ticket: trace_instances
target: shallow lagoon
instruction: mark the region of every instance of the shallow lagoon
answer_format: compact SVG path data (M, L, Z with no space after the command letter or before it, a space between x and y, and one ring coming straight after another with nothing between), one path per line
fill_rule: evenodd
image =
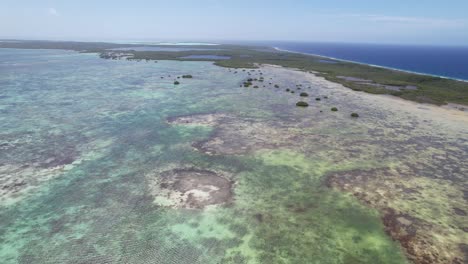
M307 73L272 67L262 67L263 82L258 82L259 89L239 87L244 80L253 76L260 79L260 71L224 69L207 62L160 61L156 63L103 60L94 55L59 51L1 50L0 81L2 89L0 99L0 195L0 258L6 263L372 263L407 263L404 249L388 235L391 227L403 223L402 228L423 226L427 241L439 236L436 246L443 260L463 256L460 252L466 237L466 222L461 214L467 211L463 194L466 189L467 130L467 114L380 96L357 93ZM232 189L218 201L204 200L207 183L194 183L197 191L175 200L174 194L186 195L187 174L219 181L218 190ZM308 91L310 107L305 109L295 108L299 93L286 93L285 88ZM173 85L174 79L185 74L193 75L193 79L179 79L181 85ZM355 120L348 115L357 111L361 117ZM388 225L384 216L399 223ZM386 212L389 208L398 209L393 215ZM339 108L339 112L328 111L333 105Z
M208 51L219 50L221 49L201 48L191 48L181 47L155 46L143 46L139 47L115 48L110 50L123 51L132 51L130 50L137 51L166 51L170 52L189 51L197 50L200 51Z
M230 56L212 55L191 55L187 56L181 57L181 59L196 59L213 60L227 60L231 58Z

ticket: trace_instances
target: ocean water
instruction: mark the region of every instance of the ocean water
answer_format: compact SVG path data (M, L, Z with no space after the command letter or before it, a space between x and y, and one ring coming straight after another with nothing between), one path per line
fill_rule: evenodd
M407 263L404 251L386 232L381 217L385 217L425 236L424 246L433 243L440 256L461 256L457 244L463 242L462 217L454 213L453 208L464 208L462 189L466 167L466 124L457 119L461 115L445 116L430 107L422 107L384 97L355 92L307 73L272 67L254 71L220 68L209 62L187 62L175 61L141 62L100 59L97 55L55 50L26 50L0 49L0 259L2 263L309 263ZM285 88L299 90L298 84L309 93L310 108L296 108L299 95L285 92ZM245 79L265 77L265 82L256 81L257 89L240 87ZM386 216L387 208L398 208L397 213ZM358 112L361 116L358 120L350 117L350 112ZM368 197L369 202L363 203L356 197ZM194 75L191 79L176 78L187 74ZM331 106L338 107L339 112L330 112ZM350 195L361 191L361 196Z
M392 68L408 71L458 79L468 80L468 46L462 47L426 46L394 45L360 44L330 43L298 43L276 42L267 44L271 46L286 50L310 54L314 54L346 60Z

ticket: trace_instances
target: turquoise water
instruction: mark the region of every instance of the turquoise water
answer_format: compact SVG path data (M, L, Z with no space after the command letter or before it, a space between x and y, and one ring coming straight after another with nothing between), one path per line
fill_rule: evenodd
M177 61L141 62L102 60L97 55L58 51L0 49L0 122L1 126L0 139L0 258L2 263L407 263L403 251L385 232L378 211L362 204L354 197L326 186L326 175L331 172L392 166L421 150L407 146L403 139L391 158L381 147L389 142L362 142L362 132L375 128L376 120L391 133L395 122L408 122L403 116L383 118L389 112L377 111L357 123L345 113L319 115L319 110L329 109L330 105L317 105L305 110L294 107L295 97L285 100L283 89L248 89L239 87L248 76L247 71L225 69L208 62L181 62ZM303 83L313 94L328 95L330 102L341 110L351 109L364 111L380 104L362 104L362 99L340 95L339 88L324 89L321 85L303 79ZM272 71L263 73L266 79L272 78L283 87L304 77ZM213 202L202 195L226 189L219 201ZM426 122L415 128L405 128L411 136L426 130ZM173 198L188 184L198 184L197 189ZM447 133L454 133L452 152L459 130L448 128ZM203 184L191 182L195 177L209 179ZM188 203L194 196L202 205ZM193 75L192 79L176 78L187 74Z
M112 50L116 50L127 51L131 50L138 51L166 51L170 52L189 51L197 50L204 51L208 51L219 50L221 49L215 49L205 48L207 49L201 48L185 48L187 47L181 48L167 47L155 46L157 47L151 46L144 46L140 47L136 47L120 48L110 49Z

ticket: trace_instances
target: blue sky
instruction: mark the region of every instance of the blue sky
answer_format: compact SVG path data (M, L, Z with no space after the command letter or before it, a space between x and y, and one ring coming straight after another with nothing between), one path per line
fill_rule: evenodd
M8 0L0 0L0 37L39 39L85 40L250 40L328 41L339 42L392 43L410 44L447 45L468 45L468 0L388 0L329 0L325 1L305 0L288 1L244 0L223 1L219 0L201 0L193 1L171 0L82 0L78 1Z

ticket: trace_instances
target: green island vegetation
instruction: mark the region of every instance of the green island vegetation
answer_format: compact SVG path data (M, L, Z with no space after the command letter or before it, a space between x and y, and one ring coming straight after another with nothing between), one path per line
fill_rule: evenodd
M308 103L303 101L300 101L296 103L296 106L301 107L307 107L310 105Z
M88 53L98 53L103 59L123 59L140 61L161 60L200 61L213 61L213 59L205 58L185 58L192 55L208 55L229 57L229 59L217 60L213 63L219 66L231 68L245 68L256 69L258 64L269 64L299 69L303 71L312 72L329 80L343 85L356 91L362 91L375 94L387 94L418 102L440 105L451 103L468 105L468 82L426 75L405 72L355 63L340 61L336 63L322 63L323 57L280 51L270 47L218 44L216 50L210 50L203 46L192 45L179 47L184 48L206 49L206 50L163 51L136 51L129 48L142 46L159 47L165 47L156 45L126 44L95 42L43 41L21 41L0 42L0 48L39 49L56 49L71 50ZM127 48L130 50L114 50L118 48ZM276 84L275 89L280 87Z
M331 111L335 112L339 110L335 107L333 107L332 106Z
M307 97L310 95L308 93L304 92L300 93L300 96L303 97Z
M175 80L174 85L179 85L181 83L177 81L176 82Z
M351 113L351 117L355 117L355 118L359 117L359 114L355 113Z
M252 86L252 82L248 81L247 81L243 83L243 86L247 88L251 86Z
M191 75L183 75L182 78L193 78L193 76Z

